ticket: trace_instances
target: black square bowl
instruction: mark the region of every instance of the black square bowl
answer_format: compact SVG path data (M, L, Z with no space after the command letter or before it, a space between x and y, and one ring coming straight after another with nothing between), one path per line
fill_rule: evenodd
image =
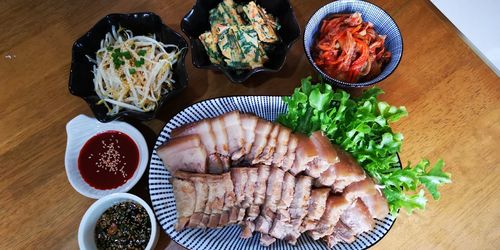
M236 70L222 65L218 65L211 63L203 45L198 38L200 34L210 30L209 17L209 11L217 6L223 0L197 0L192 9L186 14L181 22L181 30L188 36L191 46L192 61L194 66L198 68L209 69L223 72L232 82L241 83L257 72L276 72L280 70L284 64L288 50L292 45L300 36L300 29L291 5L288 0L255 0L256 3L262 7L269 13L276 17L281 27L278 31L281 41L269 55L269 60L261 67L253 69L243 70ZM250 1L233 0L236 3L245 3Z
M115 14L107 15L102 19L84 35L75 42L72 49L72 58L69 82L69 90L71 94L81 97L88 103L96 118L102 122L107 122L115 120L125 116L135 118L139 120L149 120L153 119L160 108L168 99L177 94L187 87L188 78L185 66L185 58L187 51L187 42L182 36L165 25L162 21L160 17L153 13L145 13ZM88 60L87 55L95 59L95 53L100 47L100 41L106 36L104 35L112 30L112 26L126 28L132 31L134 35L146 35L155 34L157 40L165 44L175 44L182 50L178 60L173 69L174 89L167 93L162 95L155 110L148 112L141 112L125 109L123 109L114 115L107 115L108 109L103 105L97 105L99 98L94 90L93 76L93 63Z

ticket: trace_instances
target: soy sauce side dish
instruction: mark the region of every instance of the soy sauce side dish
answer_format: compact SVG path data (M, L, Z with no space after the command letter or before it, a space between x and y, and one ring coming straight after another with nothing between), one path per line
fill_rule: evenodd
M125 201L115 205L106 210L97 221L95 231L95 240L97 249L145 249L151 235L151 223L147 212L143 206L131 201Z

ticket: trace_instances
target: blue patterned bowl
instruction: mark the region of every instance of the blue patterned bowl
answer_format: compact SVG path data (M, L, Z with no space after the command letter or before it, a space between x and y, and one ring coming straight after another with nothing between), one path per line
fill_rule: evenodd
M389 76L398 66L402 56L403 50L403 43L400 31L394 20L381 8L371 3L358 0L340 0L328 4L322 7L311 17L306 26L304 33L304 47L308 60L317 72L328 82L339 87L365 87L376 84ZM383 35L387 35L385 42L386 49L391 52L391 60L383 69L381 73L377 77L365 82L349 83L332 78L325 73L315 64L311 53L311 49L313 45L321 23L324 18L333 14L348 13L353 13L360 12L364 21L372 22L377 33Z

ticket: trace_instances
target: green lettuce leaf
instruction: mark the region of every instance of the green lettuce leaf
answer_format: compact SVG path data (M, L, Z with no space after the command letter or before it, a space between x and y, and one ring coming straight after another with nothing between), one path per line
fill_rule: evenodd
M379 88L375 87L367 90L358 98L353 98L346 92L339 89L334 90L330 85L323 83L312 83L312 77L308 77L301 80L301 86L295 89L292 96L282 98L288 106L287 112L278 116L278 122L292 129L293 131L309 135L315 131L321 130L330 140L352 154L369 175L373 177L382 188L387 199L392 213L396 214L399 209L403 208L410 214L416 209L425 209L426 201L424 188L431 194L434 199L439 199L438 186L451 182L450 175L442 170L445 161L440 160L431 168L428 160L423 160L413 167L400 168L398 155L404 139L403 135L392 131L390 124L408 115L406 108L393 106L376 98L385 92Z

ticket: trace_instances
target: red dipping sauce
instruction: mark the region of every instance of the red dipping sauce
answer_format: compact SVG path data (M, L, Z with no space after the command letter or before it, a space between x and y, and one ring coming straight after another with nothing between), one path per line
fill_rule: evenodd
M127 135L118 131L105 131L94 136L85 143L80 152L78 159L78 168L81 175L85 181L94 188L103 190L116 188L122 185L130 179L133 175L138 166L139 160L139 152L138 147L134 141Z

